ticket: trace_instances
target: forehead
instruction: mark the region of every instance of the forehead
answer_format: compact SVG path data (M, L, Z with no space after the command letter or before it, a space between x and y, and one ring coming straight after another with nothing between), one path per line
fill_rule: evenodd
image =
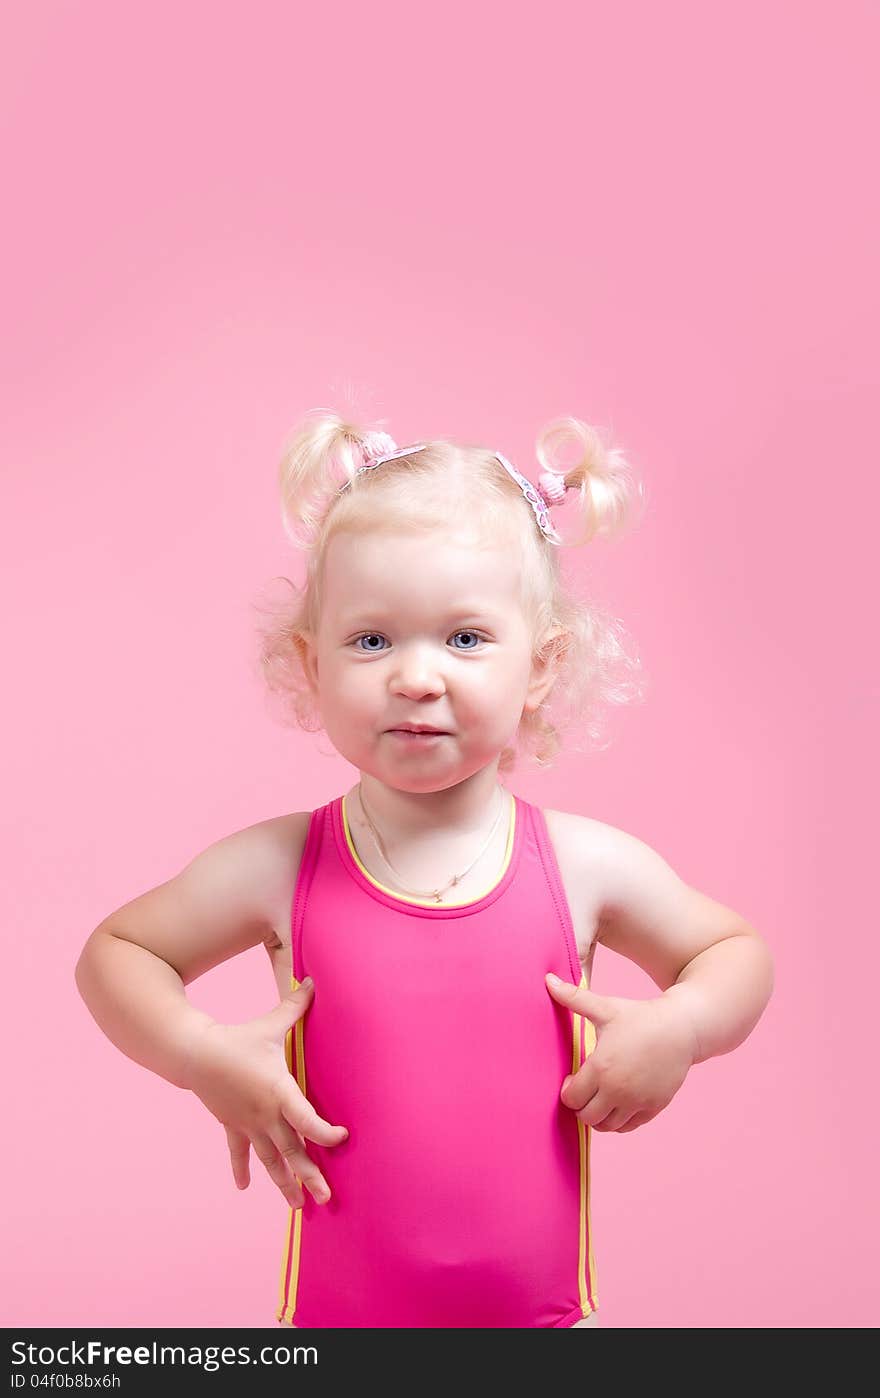
M336 616L353 615L368 607L383 607L399 613L436 612L462 609L507 611L520 605L521 563L518 550L509 541L477 546L448 531L441 529L407 536L393 531L371 531L365 535L342 530L332 536L325 555L323 586L324 607Z

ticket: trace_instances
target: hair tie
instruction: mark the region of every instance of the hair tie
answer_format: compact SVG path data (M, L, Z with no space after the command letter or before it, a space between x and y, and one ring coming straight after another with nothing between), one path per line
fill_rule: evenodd
M361 445L364 466L379 464L380 460L386 459L386 454L396 452L397 444L390 435L382 431L374 431L366 434Z
M566 485L564 475L551 470L545 470L538 476L538 486L549 507L562 504L567 489L572 487Z
M564 476L550 471L543 471L539 477L539 485L535 486L516 469L501 453L496 451L495 455L514 480L519 484L523 494L530 504L541 532L552 543L559 546L563 541L551 522L549 512L551 507L562 502L567 489L574 486L566 486Z

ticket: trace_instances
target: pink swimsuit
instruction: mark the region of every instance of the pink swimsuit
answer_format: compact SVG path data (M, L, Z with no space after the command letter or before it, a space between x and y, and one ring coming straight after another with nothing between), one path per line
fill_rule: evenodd
M452 906L402 898L367 874L353 846L341 796L312 812L293 902L292 986L311 974L316 985L311 1006L287 1035L287 1063L319 1115L350 1130L349 1138L338 1146L305 1145L331 1186L331 1200L319 1206L307 1191L303 1208L289 1210L276 1317L302 1327L569 1327L596 1309L598 1297L590 1220L589 1128L560 1102L561 1083L596 1046L592 1023L555 1003L545 986L546 971L585 986L561 879L541 809L516 796L500 879L477 900Z

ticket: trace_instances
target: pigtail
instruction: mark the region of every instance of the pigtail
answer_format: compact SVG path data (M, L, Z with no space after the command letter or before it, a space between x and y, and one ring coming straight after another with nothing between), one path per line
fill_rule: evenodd
M302 421L286 441L279 466L282 523L285 533L295 547L307 553L312 550L319 536L326 515L340 488L354 478L375 441L382 439L383 433L358 427L326 407L307 410Z
M561 748L561 735L567 731L570 751L602 751L611 744L608 719L614 708L644 702L650 687L640 655L631 648L625 626L593 596L582 596L568 587L560 570L560 549L545 544L527 555L526 572L534 604L535 650L551 662L558 676L551 695L538 710L523 715L518 736L519 751L527 753L538 767L552 766ZM549 422L537 436L536 454L541 470L535 473L537 484L545 471L561 475L566 490L560 504L550 509L550 518L566 547L579 546L599 537L611 539L641 518L646 497L643 483L636 479L622 449L607 445L597 428L568 415ZM574 442L576 457L568 466L562 464L566 446ZM561 527L563 515L576 522Z
M576 516L582 521L582 533L563 538L566 545L573 546L582 545L597 537L614 537L633 519L635 502L644 503L643 484L634 480L629 464L620 448L607 446L597 428L570 415L549 422L538 435L535 453L543 471L553 471L563 476L566 490L565 505L574 500ZM566 467L560 465L563 449L570 442L574 442L579 454L573 463Z

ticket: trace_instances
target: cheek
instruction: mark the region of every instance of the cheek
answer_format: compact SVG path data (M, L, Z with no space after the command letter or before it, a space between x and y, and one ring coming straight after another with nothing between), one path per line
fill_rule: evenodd
M523 681L513 666L500 669L486 670L462 698L461 709L466 714L471 713L474 718L490 724L494 721L502 727L506 725L510 715L521 708L520 688Z
M503 696L506 701L513 703L527 687L530 673L530 662L527 656L516 654L510 654L504 657L503 662L486 672L485 683L496 693Z
M328 674L328 687L329 701L338 711L365 711L374 707L381 697L381 685L365 671L372 667L340 664Z

